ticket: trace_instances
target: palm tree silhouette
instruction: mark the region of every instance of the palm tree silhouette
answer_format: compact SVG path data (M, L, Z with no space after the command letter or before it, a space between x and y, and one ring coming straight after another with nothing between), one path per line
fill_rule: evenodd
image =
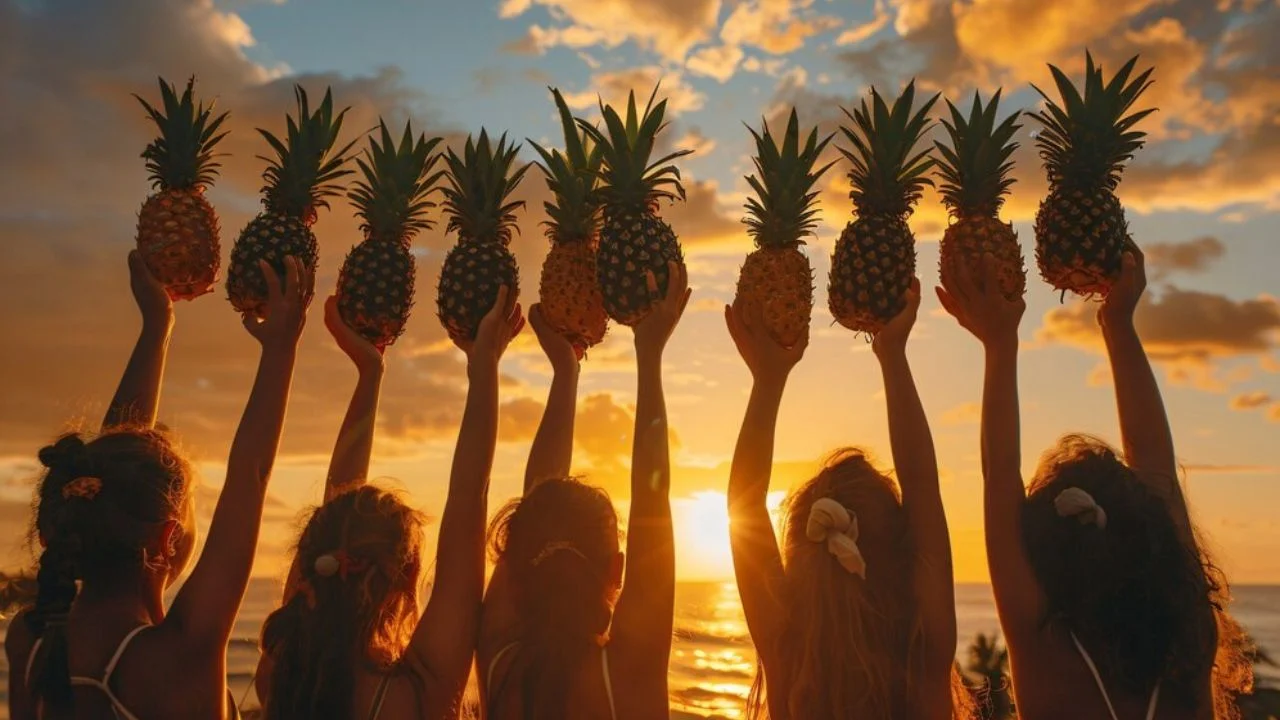
M1000 641L998 633L978 633L968 648L967 661L964 668L972 683L980 720L1006 720L1015 717L1009 674L1008 650Z

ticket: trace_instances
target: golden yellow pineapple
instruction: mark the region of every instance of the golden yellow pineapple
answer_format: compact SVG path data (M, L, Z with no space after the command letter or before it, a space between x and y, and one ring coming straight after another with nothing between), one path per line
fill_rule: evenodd
M214 103L197 105L193 97L194 78L189 82L180 98L172 87L161 77L159 81L163 111L158 110L141 97L135 95L161 133L142 153L154 188L158 191L147 198L138 215L137 246L152 275L163 284L173 300L191 299L210 292L216 283L220 261L219 220L203 193L217 176L219 166L213 149L227 134L218 132L228 114L212 115Z
M496 301L499 289L503 284L511 288L509 302L515 302L519 294L519 273L515 258L508 247L513 231L517 230L514 213L525 205L523 201L507 202L528 169L528 164L512 172L512 166L519 149L518 145L507 145L505 133L496 145L492 145L486 131L482 128L478 140L468 137L461 157L451 149L446 151L448 185L444 189L443 211L449 218L448 229L458 233L458 242L448 253L442 268L437 291L437 315L450 337L456 341L473 340L480 322Z
M408 122L398 148L384 122L380 122L380 139L371 137L365 160L357 158L362 177L348 195L356 210L365 239L355 246L344 261L339 275L337 296L339 312L348 325L380 349L392 344L404 332L414 300L416 267L409 247L416 233L433 225L425 216L435 204L427 200L443 173L429 174L440 155L431 153L441 138L414 137Z
M1154 109L1125 114L1150 83L1151 68L1128 81L1138 58L1133 56L1109 82L1103 80L1102 70L1087 52L1083 97L1059 68L1049 66L1062 99L1061 107L1037 87L1037 91L1046 101L1046 110L1032 113L1044 126L1036 141L1048 175L1050 193L1041 203L1035 219L1036 255L1042 277L1057 289L1085 296L1106 295L1120 272L1123 253L1132 241L1122 207L1115 193L1124 165L1144 143L1145 133L1131 129Z
M792 347L805 336L811 319L813 300L813 274L808 259L800 250L804 236L812 233L817 217L815 182L831 167L831 163L815 170L817 160L833 136L819 141L815 127L801 146L797 114L793 107L780 148L765 123L761 134L750 128L756 147L754 162L758 174L746 178L755 195L746 202L748 231L758 248L747 256L739 276L734 304L745 303L760 308L766 330L774 340L786 347Z
M605 125L605 133L581 120L577 123L602 150L604 168L600 175L603 183L599 190L603 204L603 221L597 258L597 277L608 316L623 325L633 326L647 315L653 304L667 292L668 262L683 263L682 251L673 229L657 215L659 200L685 198L678 168L670 162L693 151L679 150L657 160L650 160L657 134L664 128L665 99L654 105L656 86L642 114L638 113L634 93L630 92L625 121L613 107L600 103ZM657 298L648 291L646 272L653 273L658 286Z
M608 319L596 277L597 270L596 251L599 240L599 197L595 190L603 156L600 145L592 144L588 152L588 138L579 129L560 92L552 89L561 120L565 139L565 153L553 149L549 151L531 140L531 144L542 158L539 164L555 200L543 204L549 219L545 223L552 246L543 264L540 280L540 307L545 319L581 353L602 341L607 330Z
M927 174L933 164L929 148L912 155L913 149L928 126L927 113L939 96L935 95L913 114L914 85L911 81L891 108L873 88L871 109L864 100L849 117L860 131L856 133L848 127L840 128L854 149L838 148L852 165L849 175L856 219L847 224L836 244L829 277L828 300L832 316L845 327L873 335L905 307L905 297L916 271L915 238L906 222L925 185L933 185Z
M346 110L334 114L331 93L327 88L323 101L314 113L310 112L306 93L301 86L295 86L298 118L287 117L287 133L284 143L266 130L258 130L275 152L264 173L265 185L262 190L263 211L248 223L233 246L227 282L228 300L239 313L263 317L267 296L266 281L259 263L265 259L283 278L285 257L292 256L313 270L318 262L318 243L311 228L317 219L317 209L328 207L327 198L340 194L338 179L353 172L345 167L354 141L332 153Z
M1015 111L997 127L995 120L1001 92L997 91L984 108L979 94L975 92L973 106L967 120L950 101L946 101L951 118L941 120L951 140L950 146L937 142L939 173L943 180L939 192L954 221L945 231L940 250L940 280L943 287L952 292L957 274L964 267L975 280L981 278L982 257L989 252L995 260L1002 292L1010 301L1025 294L1025 266L1020 245L1011 224L999 220L999 211L1014 179L1008 176L1014 165L1010 158L1019 145L1011 140L1021 125L1016 124L1019 114Z

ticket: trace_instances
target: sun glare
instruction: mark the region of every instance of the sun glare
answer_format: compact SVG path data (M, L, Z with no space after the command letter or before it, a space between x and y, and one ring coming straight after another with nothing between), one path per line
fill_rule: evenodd
M673 521L675 532L677 567L677 576L682 580L719 580L733 577L733 572L726 493L718 491L699 491L687 496L672 499ZM782 492L772 492L768 494L767 504L776 527L778 509L786 494Z

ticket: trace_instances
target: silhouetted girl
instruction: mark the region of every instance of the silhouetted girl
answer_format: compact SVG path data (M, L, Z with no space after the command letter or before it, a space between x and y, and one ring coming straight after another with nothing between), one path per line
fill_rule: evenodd
M671 263L668 293L634 329L638 376L630 510L627 536L628 566L624 583L616 512L606 492L567 478L571 461L578 364L572 345L545 324L535 306L530 319L555 372L546 409L531 448L523 496L502 510L491 526L491 545L496 564L486 597L477 665L488 719L497 720L647 720L668 717L667 673L674 609L674 546L669 499L670 476L667 421L661 381L662 353L688 301L687 276L683 266ZM650 274L650 292L658 292Z
M1223 576L1201 549L1180 487L1171 434L1158 386L1132 320L1146 283L1141 252L1134 246L1124 259L1122 274L1097 313L1114 379L1124 450L1123 458L1099 440L1068 435L1045 455L1028 489L1022 482L1017 377L1018 326L1026 305L1003 299L990 256L983 277L960 276L954 294L937 291L946 309L984 344L986 359L982 422L987 552L997 608L1009 646L1019 718L1076 718L1168 720L1236 717L1232 697L1250 682L1250 668L1241 655L1241 629L1226 615L1227 589Z
M293 258L286 258L287 276L282 287L275 272L264 265L270 291L265 321L246 321L246 328L263 346L256 380L230 452L226 476L203 553L166 612L163 592L183 574L195 546L194 477L189 464L166 434L153 428L172 321L172 308L164 288L150 277L137 253L130 255L133 290L143 316L143 330L100 433L93 439L70 433L38 453L46 470L39 483L33 532L43 549L39 560L37 601L10 625L6 642L10 671L10 710L14 720L37 718L223 718L236 716L226 688L226 647L252 565L267 486L280 437L311 276Z
M816 476L794 491L783 507L781 552L766 508L778 411L787 377L808 346L807 334L795 347L783 348L764 329L760 308L749 305L726 307L726 321L739 351L752 374L753 383L732 466L728 494L733 559L745 615L761 666L748 701L748 717L776 720L916 719L968 717L968 699L954 671L956 628L951 554L932 438L907 360L905 346L919 308L919 287L914 282L905 309L875 335L872 347L882 369L897 483L876 468L862 450L838 450Z
M424 613L419 611L418 596L423 567L424 518L396 493L366 484L384 362L380 352L342 322L334 297L326 302L326 324L339 345L356 365L359 377L335 447L325 487L325 502L310 515L299 539L282 606L267 618L262 634L263 651L256 682L266 719L277 720L300 718L456 718L472 663L484 582L484 540L488 488L497 434L499 361L508 344L524 324L518 305L509 306L505 287L480 325L475 340L466 346L468 391L440 528L434 587Z

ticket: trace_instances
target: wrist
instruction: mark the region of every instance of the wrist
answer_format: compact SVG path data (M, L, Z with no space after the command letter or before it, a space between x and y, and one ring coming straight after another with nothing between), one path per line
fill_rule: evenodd
M552 362L553 375L556 377L575 378L580 374L580 364L576 359L571 362L560 361L562 362Z
M146 335L167 335L172 329L174 325L174 315L172 311L161 313L143 315L142 332Z
M1114 335L1131 334L1136 335L1136 328L1131 314L1123 313L1108 313L1105 307L1098 315L1099 325L1104 337Z
M357 364L358 378L371 380L380 381L385 373L385 366L380 357L377 362L369 361Z
M789 374L783 373L781 374L763 374L759 376L753 376L752 393L768 397L781 397L785 391L785 387Z
M1010 354L1016 354L1019 347L1019 339L1015 330L1011 332L995 333L982 339L982 343L987 353Z
M467 356L466 370L469 381L473 381L489 378L496 378L498 373L498 358L490 355L477 354Z

